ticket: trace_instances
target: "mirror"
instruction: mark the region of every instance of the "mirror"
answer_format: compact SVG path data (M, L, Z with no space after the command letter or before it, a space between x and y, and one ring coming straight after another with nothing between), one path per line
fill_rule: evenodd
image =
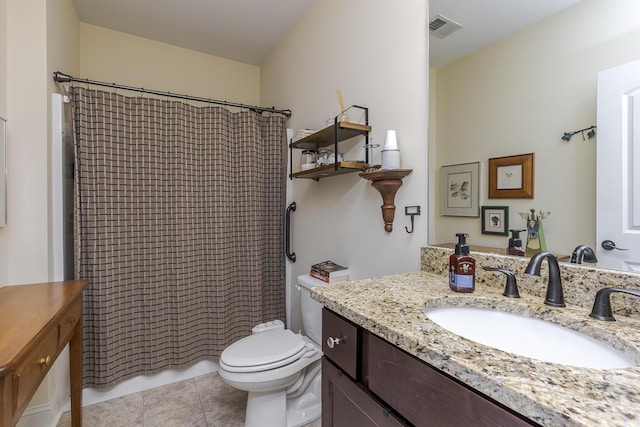
M640 4L635 0L582 0L565 9L503 39L440 68L431 70L431 145L430 176L433 181L432 189L439 189L439 172L441 167L477 161L481 162L480 183L480 206L509 206L509 228L525 228L525 223L519 214L533 209L552 213L544 222L547 248L555 253L569 255L580 243L596 248L596 153L597 135L592 139L577 132L570 141L562 140L564 133L587 128L597 123L596 93L598 72L638 59L637 47L640 42ZM535 152L535 196L531 199L488 199L488 158L511 156ZM430 229L429 244L452 242L456 233L467 232L472 245L506 248L509 237L482 234L480 218L447 217L439 216L438 190L432 197L433 223ZM431 36L430 43L438 42Z

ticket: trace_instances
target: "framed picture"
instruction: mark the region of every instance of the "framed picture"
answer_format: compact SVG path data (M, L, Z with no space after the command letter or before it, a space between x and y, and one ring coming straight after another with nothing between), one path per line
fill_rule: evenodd
M534 153L495 158L489 158L489 188L488 199L501 198L534 198Z
M509 212L508 206L482 206L482 234L502 235L507 236L509 233Z
M456 216L479 217L479 178L480 162L462 164L445 166L441 166L441 205L440 214L443 216Z

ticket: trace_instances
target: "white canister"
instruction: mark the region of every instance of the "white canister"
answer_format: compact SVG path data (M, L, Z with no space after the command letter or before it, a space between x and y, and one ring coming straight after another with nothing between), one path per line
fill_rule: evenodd
M381 169L400 169L400 152L398 149L392 150L383 150L381 153L381 163L382 161Z

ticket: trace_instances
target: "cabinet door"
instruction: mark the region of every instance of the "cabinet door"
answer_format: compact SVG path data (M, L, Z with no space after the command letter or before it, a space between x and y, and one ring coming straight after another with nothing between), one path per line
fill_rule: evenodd
M351 322L326 309L323 309L322 326L323 339L322 348L323 354L354 379L359 380L359 374L358 363L359 355L358 351L359 347L359 328ZM335 339L339 340L337 344L328 345L328 339Z
M404 425L395 415L385 408L364 390L323 356L322 367L322 427L399 427Z
M530 421L523 419L480 394L453 380L440 371L395 347L365 330L362 337L363 343L363 381L368 385L369 389L410 422L419 427L477 426L496 427L509 427L538 425Z

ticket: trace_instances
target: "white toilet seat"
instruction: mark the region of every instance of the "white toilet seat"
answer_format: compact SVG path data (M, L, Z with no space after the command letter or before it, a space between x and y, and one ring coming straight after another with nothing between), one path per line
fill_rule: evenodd
M228 372L249 373L275 369L285 366L305 357L312 357L317 351L317 347L308 345L301 335L295 334L289 330L275 330L248 336L234 343L224 350L220 358L220 367Z

